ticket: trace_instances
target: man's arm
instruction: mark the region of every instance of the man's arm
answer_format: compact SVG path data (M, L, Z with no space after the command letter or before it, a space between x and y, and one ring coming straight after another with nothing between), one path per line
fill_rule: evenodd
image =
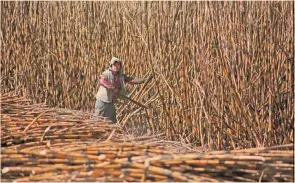
M112 84L107 80L107 76L103 73L99 78L100 78L99 81L99 85L111 90L115 89L115 86Z
M145 82L147 80L143 78L132 77L124 75L125 81L125 83L134 84L141 84Z

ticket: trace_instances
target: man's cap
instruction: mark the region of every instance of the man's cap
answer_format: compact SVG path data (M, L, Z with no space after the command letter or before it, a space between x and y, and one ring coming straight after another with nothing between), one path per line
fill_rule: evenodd
M119 58L115 57L113 57L110 62L110 65L112 65L116 62L119 62L121 65L121 62Z

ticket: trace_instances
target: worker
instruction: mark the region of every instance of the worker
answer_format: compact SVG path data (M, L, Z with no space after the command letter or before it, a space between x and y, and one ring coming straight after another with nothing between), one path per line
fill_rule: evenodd
M99 116L107 117L114 125L117 121L116 114L116 109L114 104L120 96L119 94L121 94L125 95L126 93L125 83L134 84L139 84L143 83L147 80L145 79L144 79L126 76L123 72L123 68L122 63L119 58L113 57L110 62L110 67L101 74L99 78L99 89L96 95L95 113L94 114L93 119L98 119L98 115Z

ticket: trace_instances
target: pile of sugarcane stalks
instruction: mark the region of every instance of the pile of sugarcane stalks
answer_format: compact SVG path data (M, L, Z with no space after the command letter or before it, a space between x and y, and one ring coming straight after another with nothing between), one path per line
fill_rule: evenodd
M143 145L128 143L116 143L108 141L97 143L93 143L89 142L79 143L73 142L56 144L56 146L44 145L37 148L13 148L9 147L3 148L1 154L2 176L2 181L15 181L19 182L26 181L77 181L81 182L90 181L114 181L118 182L127 181L137 182L142 181L174 181L181 182L192 181L196 182L203 181L207 182L236 181L250 182L263 181L271 182L276 181L293 181L294 160L293 157L292 145L281 146L286 150L266 149L257 149L243 150L228 152L214 152L199 154L174 154L169 151L165 151L154 146Z
M53 108L49 108L44 104L33 104L32 101L24 97L21 97L13 92L13 93L1 94L1 145L4 146L20 144L27 142L41 142L45 140L52 140L57 139L65 141L90 140L88 139L104 140L108 137L115 126L110 124L104 119L94 120L90 119L92 114L65 109Z

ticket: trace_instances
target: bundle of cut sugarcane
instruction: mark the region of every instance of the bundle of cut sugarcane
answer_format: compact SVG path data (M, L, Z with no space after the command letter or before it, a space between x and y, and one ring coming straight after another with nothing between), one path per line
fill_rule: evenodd
M79 140L94 139L106 139L115 126L113 125L109 125L105 119L101 118L97 120L91 120L91 114L67 109L49 108L44 104L32 104L31 100L19 96L13 93L1 95L1 145L5 146L19 144L26 142L33 142L56 139L64 139L62 140L71 139Z
M63 151L60 150L61 145L53 146L45 146L39 150L33 149L14 150L13 148L8 148L2 149L2 178L7 180L26 181L128 181L188 181L252 181L292 181L294 165L293 155L293 151L289 149L281 151L271 150L256 151L242 150L235 152L215 152L199 154L172 154L172 153L153 146L125 143L115 143L111 142L97 143L80 143L72 142L67 144L63 144ZM292 148L292 144L284 147Z
M37 123L31 125L29 129L27 127L31 124L31 120L24 119L15 117L13 118L6 115L2 115L2 120L1 133L2 131L1 140L1 144L4 145L19 144L24 142L41 141L49 139L94 139L107 138L113 128L104 121L90 120L68 120L46 119L39 119Z
M71 179L72 174L78 171L80 176L84 178L84 182L87 178L100 180L99 179L98 175L105 176L106 180L114 180L123 173L131 172L131 176L129 176L128 180L137 180L136 177L132 177L134 172L140 173L142 171L129 167L123 167L130 162L138 160L143 160L147 157L157 156L161 154L166 155L173 154L170 152L164 151L161 149L153 147L128 143L95 143L88 141L89 142L79 143L74 142L66 144L64 143L57 146L52 146L45 145L37 150L33 149L24 148L21 150L20 145L17 150L11 147L2 149L2 171L2 178L7 179L13 178L17 181L27 181L50 180L59 181ZM59 180L56 176L48 178L44 178L47 174L63 175ZM124 180L122 177L116 180ZM93 175L88 172L93 171ZM63 151L60 150L62 145Z
M47 117L61 119L89 119L92 115L92 113L81 111L69 109L58 108L58 106L55 108L48 108L48 106L44 103L38 103L36 104L31 100L14 92L9 92L11 93L7 93L1 94L1 114L9 114L9 116L14 117L19 117L31 119L36 117L42 113L42 117Z

